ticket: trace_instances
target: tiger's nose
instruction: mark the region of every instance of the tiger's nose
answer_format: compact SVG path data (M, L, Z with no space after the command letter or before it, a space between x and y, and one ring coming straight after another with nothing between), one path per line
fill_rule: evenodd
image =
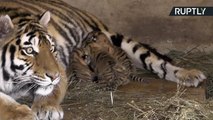
M46 73L47 78L48 77L53 81L59 77L59 73L54 73L56 74L52 73Z

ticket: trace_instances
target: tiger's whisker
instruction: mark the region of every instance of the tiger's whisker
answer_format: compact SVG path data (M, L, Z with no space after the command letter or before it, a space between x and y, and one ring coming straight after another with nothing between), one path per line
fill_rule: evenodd
M25 91L24 95L25 94L26 94L31 90L37 86L38 85L35 84L31 85L29 89Z

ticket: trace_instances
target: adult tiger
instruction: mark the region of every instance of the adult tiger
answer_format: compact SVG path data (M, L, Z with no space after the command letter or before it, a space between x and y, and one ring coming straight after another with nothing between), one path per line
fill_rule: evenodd
M0 109L1 119L7 112L6 105L16 105L11 97L26 95L31 95L35 98L31 109L35 112L39 119L63 119L63 113L59 104L63 99L66 87L66 78L65 71L69 65L69 60L70 52L72 52L73 46L81 47L82 41L89 31L101 31L107 35L111 41L112 44L123 49L137 65L153 72L157 74L160 78L164 78L176 82L180 82L188 86L196 86L205 79L203 73L197 70L187 70L183 68L177 67L171 64L169 59L163 55L160 54L155 50L146 45L125 37L122 35L114 33L109 31L108 28L92 15L84 11L75 8L67 4L60 0L1 0L0 5L0 40L1 44L0 55L1 59L0 62L1 66L0 71L0 89L2 92L0 95L0 100L1 104ZM13 114L17 114L24 111L23 109L15 109ZM56 57L56 51L58 54Z

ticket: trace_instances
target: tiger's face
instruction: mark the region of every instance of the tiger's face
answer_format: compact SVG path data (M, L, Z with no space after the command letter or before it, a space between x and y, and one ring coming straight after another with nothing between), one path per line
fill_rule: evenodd
M78 65L79 64L84 67L80 67L83 68L83 72L81 72L82 70L77 71L80 72L82 74L89 73L86 75L91 77L90 78L93 82L97 82L98 77L97 76L98 71L95 71L98 69L94 69L99 65L100 65L99 63L104 63L101 61L99 61L98 64L97 66L97 57L101 57L98 55L107 55L104 53L112 53L112 47L113 47L110 41L104 33L100 32L98 32L94 31L94 32L89 33L87 37L85 39L82 44L82 48L77 48L73 50L72 55L74 60L78 61ZM103 69L105 69L104 66ZM84 78L86 78L85 76ZM102 65L101 66L102 68Z
M48 94L53 90L54 86L58 83L60 79L60 75L59 66L56 59L55 47L54 42L53 42L51 37L46 33L41 33L38 31L34 33L28 34L32 31L28 31L30 32L24 33L22 37L21 35L20 41L21 41L18 48L16 48L17 50L15 53L14 59L23 63L25 64L21 64L25 67L22 67L29 70L25 71L20 71L22 76L30 76L30 79L39 86L36 92L38 94Z
M89 55L89 51L85 50L87 49L81 48L74 48L74 49L71 56L72 56L72 61L77 61L78 62L83 66L88 66L86 65L90 64L91 60L91 57Z
M50 94L60 81L60 74L59 65L57 61L56 51L56 47L52 37L48 33L45 26L38 22L34 21L30 21L27 23L17 32L16 36L3 47L2 60L3 77L5 81L9 81L13 83L14 88L13 90L25 88L29 91L33 91L35 94L44 95L44 96Z

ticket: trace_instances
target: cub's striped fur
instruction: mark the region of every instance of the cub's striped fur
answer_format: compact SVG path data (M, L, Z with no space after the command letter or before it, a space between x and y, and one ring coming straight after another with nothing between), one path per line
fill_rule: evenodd
M70 84L73 82L83 81L87 80L85 81L92 81L92 72L89 68L88 65L90 62L90 58L88 58L87 52L82 49L78 48L74 48L73 52L71 53L70 62L69 68L68 68L67 72L68 76L69 74L68 79L70 79L71 83Z
M85 60L85 65L86 63L93 74L94 75L90 75L93 77L93 81L107 86L109 89L113 90L117 88L118 86L126 84L131 80L138 81L142 81L142 78L138 77L135 73L134 75L135 69L131 61L128 57L126 53L124 51L117 47L112 45L108 39L106 35L101 32L91 32L83 43L82 48L77 51L81 51L81 59ZM88 57L83 57L86 56ZM81 61L83 60L78 60Z
M115 60L113 56L112 57L109 53L102 51L100 51L93 55L89 54L89 55L91 58L91 63L89 64L90 68L94 71L94 75L92 80L100 85L100 88L108 90L115 90L118 86L127 84L129 82L130 76L129 69L123 65L122 66L122 62L127 62L125 61L119 61Z
M94 31L101 31L108 37L112 45L119 47L126 52L131 59L138 67L142 67L155 73L162 78L189 86L196 86L206 78L200 70L189 70L172 65L168 59L150 47L146 45L133 40L116 33L112 32L94 16L86 12L73 7L60 0L0 0L0 58L1 56L0 63L1 64L0 71L0 91L8 96L15 98L15 97L24 95L27 96L32 95L34 99L32 107L33 112L37 115L39 119L63 119L63 112L60 106L60 104L64 96L66 89L66 77L65 72L69 68L70 62L70 56L74 47L82 47L82 42L89 32ZM8 113L4 107L0 106L0 113ZM6 95L0 98L0 101L9 99ZM17 114L24 109L18 109L13 114ZM6 103L2 103L6 106L14 102L10 102Z

